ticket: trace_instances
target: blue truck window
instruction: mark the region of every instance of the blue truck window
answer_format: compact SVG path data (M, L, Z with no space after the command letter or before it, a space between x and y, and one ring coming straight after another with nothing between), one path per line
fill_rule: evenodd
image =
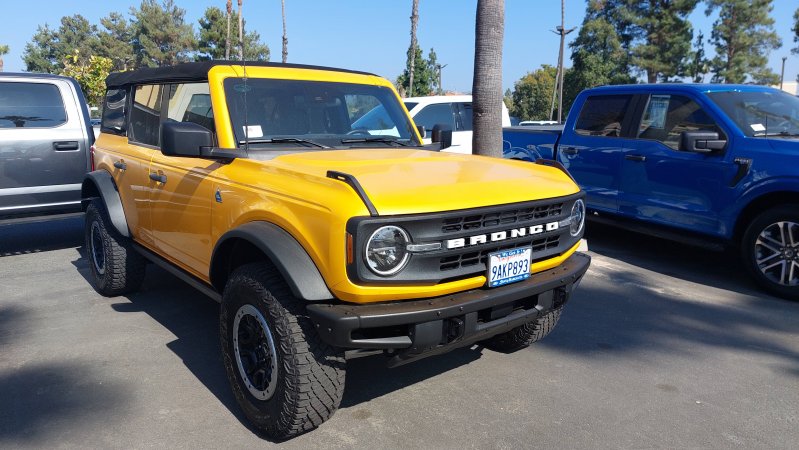
M660 142L674 150L678 150L681 133L688 131L712 131L724 135L711 117L694 101L684 96L657 94L650 97L639 127L638 138L655 140Z
M589 97L581 110L575 126L575 132L580 135L616 137L620 136L623 121L632 97L629 95L604 95Z

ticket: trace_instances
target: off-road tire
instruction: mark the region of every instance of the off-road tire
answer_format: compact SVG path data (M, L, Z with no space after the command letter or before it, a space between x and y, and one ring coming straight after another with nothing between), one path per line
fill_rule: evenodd
M533 343L542 339L548 335L555 327L559 320L563 307L554 310L535 320L514 328L507 332L496 335L482 343L486 348L505 353L511 353L526 347Z
M781 222L788 222L799 225L799 204L781 206L766 210L752 220L743 235L741 246L741 257L744 265L757 284L770 293L777 296L795 300L799 300L799 266L799 261L799 231L796 226L792 227L792 237L794 241L792 246L789 237L785 247L797 259L787 260L788 276L790 276L790 268L793 263L794 276L788 283L783 284L763 273L758 265L758 256L757 241L759 237L768 227ZM761 256L768 256L762 252L770 250L760 248ZM781 257L775 257L774 262L778 261Z
M140 288L145 276L146 261L133 247L131 240L121 235L111 224L104 206L100 200L94 199L88 206L85 216L85 245L94 289L103 296L111 297L135 292Z
M322 341L306 313L304 300L296 299L276 268L268 262L248 264L236 269L227 282L224 290L220 316L220 334L224 365L235 397L247 418L261 431L273 439L284 440L314 429L331 417L340 404L345 384L345 358L342 350L328 345ZM271 333L277 357L277 375L274 391L268 399L262 400L253 395L243 380L237 364L233 334L235 316L239 310L247 304L254 306L266 321Z

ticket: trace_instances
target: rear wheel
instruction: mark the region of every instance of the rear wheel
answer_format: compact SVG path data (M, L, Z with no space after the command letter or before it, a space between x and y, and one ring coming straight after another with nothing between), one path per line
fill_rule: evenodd
M220 331L224 365L236 399L248 419L258 428L274 439L286 439L316 428L333 415L340 403L344 389L345 373L345 359L341 350L326 344L321 340L305 312L305 302L294 297L285 282L274 267L267 263L253 263L241 267L234 272L227 283L223 295L220 318Z
M770 209L757 216L750 224L744 234L742 245L742 257L744 264L757 283L771 293L786 298L799 299L799 205L789 205Z
M90 270L92 275L92 284L96 291L105 296L115 296L137 291L144 280L146 261L133 247L131 240L118 233L113 227L108 219L104 206L99 200L95 199L88 206L85 217L85 247L89 261Z
M554 310L535 320L514 328L507 332L492 337L482 343L486 347L493 350L508 353L516 351L526 347L535 342L544 338L554 329L558 322L563 308L562 306Z

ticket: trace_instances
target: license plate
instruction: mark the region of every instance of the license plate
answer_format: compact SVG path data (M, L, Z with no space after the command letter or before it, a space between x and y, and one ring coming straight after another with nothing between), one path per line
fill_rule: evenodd
M523 280L530 277L530 269L531 247L522 247L516 249L501 251L489 254L489 261L487 275L489 287L496 287Z

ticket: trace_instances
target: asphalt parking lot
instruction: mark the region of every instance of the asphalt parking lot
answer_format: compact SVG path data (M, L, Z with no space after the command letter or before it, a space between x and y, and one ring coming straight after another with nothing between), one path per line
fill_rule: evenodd
M732 254L714 253L592 225L587 233L594 264L555 331L545 341L510 356L475 347L394 369L384 368L380 356L351 360L342 408L318 430L279 445L288 448L689 448L799 448L799 303L772 298L755 290ZM142 292L127 297L103 298L90 288L80 218L54 222L0 227L0 448L32 447L133 448L236 448L276 445L249 430L228 386L218 348L217 325L218 305L152 265Z

